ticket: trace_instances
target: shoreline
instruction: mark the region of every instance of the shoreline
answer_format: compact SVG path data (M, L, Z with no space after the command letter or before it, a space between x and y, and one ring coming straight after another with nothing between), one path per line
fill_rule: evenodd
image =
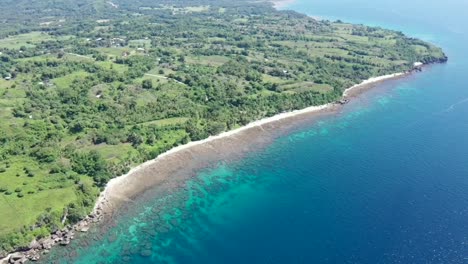
M205 139L197 141L192 141L186 144L175 147L161 154L157 157L151 160L145 162L133 168L127 173L110 180L106 186L104 191L102 191L95 205L93 212L99 211L105 203L110 201L109 196L112 196L115 188L120 184L124 184L127 179L133 174L148 167L153 165L162 159L178 152L189 149L193 147L209 143L213 141L227 138L248 130L292 117L303 114L316 112L327 109L335 104L329 102L328 104L308 107L304 109L281 113L273 116L254 121L244 126L228 131L223 132L219 135L211 136Z
M383 81L391 79L395 79L399 77L402 77L406 75L412 73L410 72L399 72L401 73L396 73L382 76L374 77L368 78L370 79L365 80L358 84L356 84L349 88L345 89L342 96L345 98L349 97L354 91L364 87L368 85L373 85Z
M151 160L145 162L131 169L128 173L114 178L109 181L104 189L100 194L95 204L92 214L96 215L107 214L112 214L112 210L116 209L120 201L130 201L131 197L139 195L142 190L135 191L132 195L128 196L121 193L121 188L130 184L134 180L131 176L143 170L150 168L159 162L165 159L175 155L183 151L189 150L197 146L202 146L217 140L224 140L244 132L280 121L302 115L324 112L334 107L346 104L350 98L359 95L367 89L384 81L395 79L411 74L414 71L408 71L369 78L344 90L341 101L326 104L317 106L312 106L302 109L281 113L270 117L266 117L230 131L226 131L214 136L211 136L205 139L197 141L192 141L186 144L175 147L161 154L157 157Z
M246 125L202 140L190 142L173 148L161 154L155 158L130 169L128 173L111 179L99 196L91 213L79 222L38 241L34 240L31 244L40 245L25 251L19 251L12 253L0 260L0 264L7 263L11 257L33 260L38 260L41 254L48 251L53 246L58 244L65 246L73 240L76 232L87 232L90 227L105 220L112 219L114 214L123 204L131 202L133 198L143 194L147 190L160 185L166 185L167 178L185 169L188 171L197 169L199 167L186 167L180 164L180 160L192 160L196 148L213 148L209 143L231 144L239 144L227 141L230 139L239 140L235 137L248 132L258 129L259 136L266 132L263 126L272 125L281 121L291 120L298 116L324 113L346 104L350 99L359 95L378 84L385 81L407 76L415 72L416 68L409 71L369 78L344 90L341 101L286 112L252 122ZM239 150L233 145L231 152L224 155L229 155ZM181 187L171 185L167 187ZM174 162L173 166L167 165Z

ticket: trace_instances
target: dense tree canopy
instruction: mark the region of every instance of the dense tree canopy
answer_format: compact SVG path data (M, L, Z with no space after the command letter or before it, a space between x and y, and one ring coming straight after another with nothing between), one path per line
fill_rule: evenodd
M410 70L415 62L431 63L446 60L444 53L431 44L405 36L399 32L339 22L319 21L295 12L275 10L270 3L261 1L195 0L86 0L76 1L4 0L0 27L0 117L0 193L5 199L0 201L0 209L6 217L0 221L0 251L26 244L35 236L42 236L62 225L60 220L67 211L67 223L75 222L89 212L98 193L112 177L120 175L136 164L155 157L172 147L222 132L277 113L332 102L340 98L344 89L369 77Z

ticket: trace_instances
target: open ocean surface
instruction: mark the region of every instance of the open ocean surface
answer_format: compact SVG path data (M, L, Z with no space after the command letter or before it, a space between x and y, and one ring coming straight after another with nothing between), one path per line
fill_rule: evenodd
M314 16L387 27L433 42L443 47L449 57L448 64L433 66L420 73L405 79L385 83L355 99L340 112L295 130L277 139L265 149L234 162L218 165L198 173L197 177L187 182L187 187L170 195L157 195L138 202L124 215L118 217L118 224L94 240L91 232L80 239L88 239L87 247L75 240L69 247L55 248L44 262L73 263L298 263L364 263L447 264L468 263L468 14L468 0L431 1L427 0L300 0L287 7Z

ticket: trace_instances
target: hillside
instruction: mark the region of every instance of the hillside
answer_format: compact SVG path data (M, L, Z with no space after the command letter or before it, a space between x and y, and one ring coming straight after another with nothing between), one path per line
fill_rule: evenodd
M340 98L344 89L371 77L413 69L414 62L432 63L445 61L446 57L440 48L394 31L340 22L319 21L295 12L277 11L267 2L201 0L197 1L140 0L136 1L123 0L105 1L97 0L75 1L66 0L46 1L7 0L0 29L0 117L0 212L0 251L5 252L28 244L35 237L45 236L53 230L77 221L90 211L99 192L109 179L124 173L131 167L155 157L172 147L238 127L255 120L282 112L335 101Z

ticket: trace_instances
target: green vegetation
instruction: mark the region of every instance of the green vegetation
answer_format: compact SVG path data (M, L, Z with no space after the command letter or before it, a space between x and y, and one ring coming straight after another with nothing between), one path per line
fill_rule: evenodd
M90 211L99 192L111 178L127 172L131 166L156 157L174 146L201 139L264 117L313 105L319 105L337 100L344 89L370 77L409 70L417 60L426 63L445 61L446 57L440 49L428 43L405 36L399 32L338 22L321 21L293 12L276 11L269 3L260 1L196 0L116 0L112 1L90 0L75 1L67 0L46 1L4 0L0 29L0 164L0 252L29 244L33 237L42 236L64 225L75 222Z

